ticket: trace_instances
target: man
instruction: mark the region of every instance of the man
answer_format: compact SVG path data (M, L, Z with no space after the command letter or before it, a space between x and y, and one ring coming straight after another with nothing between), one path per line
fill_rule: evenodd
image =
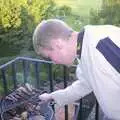
M44 94L40 96L40 99L45 100L53 99L58 105L62 106L66 104L69 104L87 95L93 91L95 95L99 104L103 111L107 116L109 118L116 120L120 120L120 106L119 108L120 102L120 36L119 38L120 32L120 28L110 25L102 25L96 26L88 25L84 27L84 31L80 32L75 31L62 21L55 19L49 19L51 20L42 21L36 28L33 35L33 43L35 50L36 51L38 55L42 55L44 57L49 58L57 64L63 64L68 66L72 64L77 55L77 48L80 47L80 51L79 55L82 57L79 60L77 57L79 63L77 66L76 73L78 80L77 80L70 86L64 89L53 92L49 94Z

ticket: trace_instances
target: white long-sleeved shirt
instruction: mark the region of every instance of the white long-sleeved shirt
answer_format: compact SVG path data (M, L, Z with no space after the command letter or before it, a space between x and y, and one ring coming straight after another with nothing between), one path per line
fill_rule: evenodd
M102 25L96 26L88 25L86 26L85 27L85 31L84 35L82 48L81 59L77 67L76 72L76 73L78 80L74 82L71 86L69 86L65 89L56 91L52 93L51 93L57 104L61 106L62 105L68 104L73 102L83 97L93 91L97 99L99 104L101 107L103 111L108 117L113 119L116 120L120 120L120 74L110 63L106 58L103 53L96 48L99 42L104 39L108 37L110 38L115 45L117 45L118 49L120 49L120 28L110 25Z

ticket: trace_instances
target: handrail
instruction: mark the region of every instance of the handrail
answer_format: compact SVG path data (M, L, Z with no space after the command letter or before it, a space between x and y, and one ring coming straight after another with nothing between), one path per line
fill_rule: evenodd
M33 58L23 57L18 57L10 61L5 64L1 65L0 68L1 69L6 67L14 62L18 61L19 60L26 60L34 62L38 62L50 64L56 64L54 62L50 61L48 61L40 59ZM76 67L76 65L71 65L71 67Z

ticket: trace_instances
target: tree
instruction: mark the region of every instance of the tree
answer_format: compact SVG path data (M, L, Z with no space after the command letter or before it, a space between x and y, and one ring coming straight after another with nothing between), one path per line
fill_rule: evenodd
M95 24L110 24L120 26L120 11L119 13L120 9L120 1L118 0L103 0L103 3L101 9L96 12L93 10L91 10L91 14L90 23Z
M18 53L23 50L23 51L27 50L29 51L32 47L32 34L35 27L41 20L46 19L54 14L55 9L54 8L55 5L53 1L51 0L46 0L42 1L38 0L18 0L20 1L12 0L0 0L0 44L4 44L3 45L7 43L8 46L12 46L13 49L14 47L14 51L18 51Z

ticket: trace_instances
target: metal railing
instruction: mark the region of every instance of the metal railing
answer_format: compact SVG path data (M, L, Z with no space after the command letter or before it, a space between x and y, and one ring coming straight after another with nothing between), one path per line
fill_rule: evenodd
M49 82L49 86L50 86L49 88L50 92L54 91L54 87L53 72L53 64L54 66L53 62L49 61L42 60L30 58L24 57L17 57L17 58L8 62L7 63L0 66L0 75L1 79L0 80L0 84L2 84L3 88L3 95L7 95L9 92L9 84L10 80L8 80L9 77L5 75L7 75L7 70L10 66L11 70L10 76L12 78L11 80L13 88L14 89L16 89L18 82L17 78L17 74L18 64L20 63L22 65L23 79L23 83L25 83L29 81L29 74L31 70L30 68L30 64L32 64L34 68L34 73L35 77L34 84L35 82L35 87L39 89L41 85L41 75L39 74L41 70L41 66L42 64L46 64L47 66L47 73L48 77L47 78ZM67 67L63 66L63 76L64 88L67 87L67 83L69 79L69 72ZM65 109L65 120L68 120L68 107L66 104ZM96 104L95 120L98 120L98 104ZM82 116L82 98L80 101L80 107L81 111L80 116ZM77 66L72 66L75 67Z

